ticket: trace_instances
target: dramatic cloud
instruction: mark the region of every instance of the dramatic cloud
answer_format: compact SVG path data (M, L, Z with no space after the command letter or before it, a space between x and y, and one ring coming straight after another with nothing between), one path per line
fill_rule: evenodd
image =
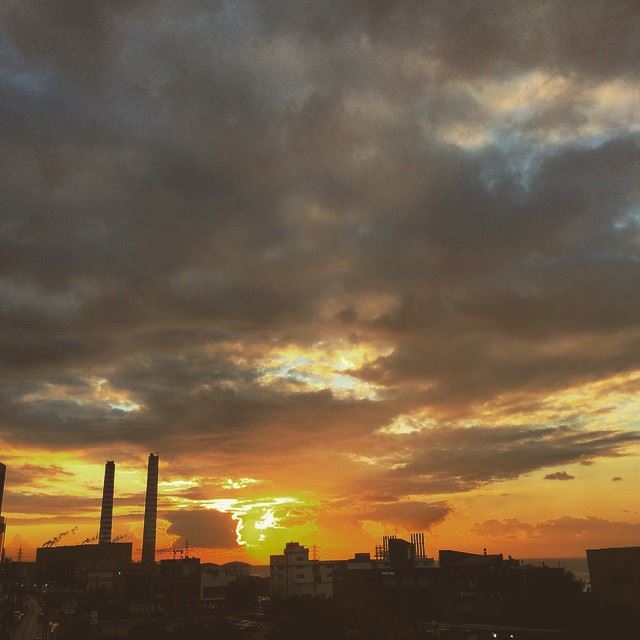
M55 480L63 481L74 476L74 474L58 465L54 464L43 466L31 464L26 464L18 466L11 466L9 478L12 486L29 485L46 485Z
M101 496L91 497L70 494L62 495L62 487L58 493L44 493L38 490L26 492L6 491L6 508L15 513L25 514L29 513L42 514L44 508L46 512L64 512L69 518L88 513L99 513L101 502ZM144 503L144 495L126 496L116 495L114 503L117 508L124 507L142 507Z
M9 0L0 9L0 135L0 445L17 456L15 482L42 496L47 476L57 485L71 461L133 460L160 449L166 478L192 485L174 485L167 508L189 509L192 499L223 499L226 490L319 502L350 494L375 522L390 523L421 496L457 494L540 470L637 454L640 376L640 71L640 13L632 0L517 2L238 0L219 2L148 0L102 2ZM213 478L256 478L260 484L224 490ZM358 498L371 484L400 502ZM430 524L430 517L412 513L402 522ZM131 474L131 496L143 490ZM27 498L15 497L16 510L26 509Z
M378 505L370 511L360 514L360 518L378 521L391 525L400 525L406 529L420 530L429 529L435 524L442 521L451 510L451 505L444 502L427 503L411 501L397 502Z
M466 491L490 482L515 478L541 467L578 462L599 456L616 457L622 455L626 447L640 441L638 432L585 430L571 427L543 428L531 426L483 427L429 426L423 430L403 434L383 435L379 444L380 456L368 459L366 465L372 471L364 477L363 484L374 482L396 495L435 494ZM546 479L572 479L565 471L547 474Z
M231 548L237 547L235 524L232 520L230 515L209 510L192 510L184 511L177 511L167 512L164 517L170 522L167 533L174 536L180 536L175 545L184 547L187 543L194 548L206 548L210 549Z

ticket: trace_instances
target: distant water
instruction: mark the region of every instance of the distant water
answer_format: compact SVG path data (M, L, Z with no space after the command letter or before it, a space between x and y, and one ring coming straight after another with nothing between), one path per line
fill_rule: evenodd
M543 558L523 559L523 563L541 567L543 563L550 567L561 567L574 574L575 577L587 583L590 581L589 574L588 565L586 557L576 557L572 558Z
M575 577L587 583L589 582L589 572L586 557L578 557L574 558L541 558L521 559L526 564L530 564L536 566L542 566L544 564L550 567L561 567L575 575ZM251 574L255 576L264 577L269 577L269 565L253 565L251 569Z

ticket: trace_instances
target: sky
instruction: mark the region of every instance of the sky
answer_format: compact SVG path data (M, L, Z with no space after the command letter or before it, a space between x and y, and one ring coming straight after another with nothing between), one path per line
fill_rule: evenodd
M640 70L640 7L632 0L445 1L215 0L6 0L0 9L0 460L8 466L4 507L7 555L33 557L36 546L64 531L69 544L96 536L105 459L117 461L114 535L130 541L139 558L147 455L160 452L159 558L186 544L205 561L265 563L291 539L316 548L319 558L342 558L372 550L382 535L425 531L428 555L447 548L527 557L582 556L586 548L638 544L640 537Z

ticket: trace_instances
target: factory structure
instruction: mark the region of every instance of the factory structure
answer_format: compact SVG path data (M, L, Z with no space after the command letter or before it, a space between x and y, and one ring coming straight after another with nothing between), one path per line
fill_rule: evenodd
M58 534L37 549L35 563L5 559L0 565L0 601L28 585L38 588L46 604L46 623L56 624L83 616L102 623L101 632L108 635L115 619L124 627L149 618L185 618L217 611L248 596L253 605L267 602L273 612L285 611L287 601L298 599L330 599L354 611L385 609L396 611L418 611L432 620L508 619L511 614L544 614L561 621L564 609L577 603L583 586L561 567L536 566L494 553L470 553L446 549L437 551L437 560L428 556L425 535L421 532L410 533L408 539L386 534L372 552L357 552L350 559L322 560L299 542L287 542L282 554L270 556L269 579L252 574L250 565L239 561L223 564L201 563L200 558L189 556L189 549L174 549L173 558L156 561L156 540L158 509L159 453L149 453L148 461L143 526L141 561L133 563L133 544L113 535L113 516L116 481L116 462L110 459L105 463L98 535L73 545L59 544L78 531L76 527ZM597 549L587 551L593 594L598 601L640 608L636 585L640 583L640 547ZM2 510L7 467L0 463L0 549L4 549L6 522Z
M383 536L381 544L376 546L374 559L370 553L356 553L351 560L320 560L310 557L309 549L296 542L287 543L282 555L272 555L270 559L271 593L274 600L283 600L300 597L325 598L332 598L340 594L341 577L345 570L383 572L387 575L391 575L395 569L425 569L434 567L434 559L427 557L423 532L410 534L410 542L392 535Z
M97 539L88 539L77 545L57 545L61 538L75 532L75 529L65 532L46 542L36 551L36 574L40 582L51 582L57 584L82 584L97 583L104 587L114 580L114 576L121 576L132 564L133 546L131 542L125 542L112 538L116 464L112 459L105 463L103 490L99 528ZM157 453L149 454L143 537L142 565L149 570L155 568L159 458Z
M112 460L106 460L98 534L77 544L60 544L77 532L77 527L64 531L42 544L36 551L35 562L23 562L20 553L17 560L8 560L0 564L0 596L25 583L37 584L56 605L49 610L50 619L62 620L89 606L99 611L103 605L97 603L108 601L113 609L116 602L128 618L146 618L158 613L167 614L174 612L191 613L204 607L215 607L225 600L227 590L240 581L252 581L249 563L231 562L225 564L201 563L200 558L190 557L188 549L174 549L173 558L156 561L156 540L158 508L159 457L157 453L149 453L144 511L141 562L133 563L133 543L121 540L126 536L113 537L113 515L116 480L116 463ZM0 463L0 514L6 471L6 466ZM0 515L0 533L5 534L5 520Z

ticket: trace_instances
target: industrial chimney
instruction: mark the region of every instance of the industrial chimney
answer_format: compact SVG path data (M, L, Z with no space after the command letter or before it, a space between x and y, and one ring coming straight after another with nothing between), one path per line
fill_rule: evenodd
M111 460L106 462L105 468L102 503L98 544L110 544L112 537L113 503L114 495L115 462Z
M0 462L0 563L4 558L4 536L6 528L5 518L2 515L2 506L4 490L6 471L6 466Z
M157 512L158 483L159 467L159 454L149 453L145 506L143 535L142 564L149 566L153 566L155 562L156 530Z
M6 473L6 466L0 462L0 517L2 514L2 508L4 489Z

